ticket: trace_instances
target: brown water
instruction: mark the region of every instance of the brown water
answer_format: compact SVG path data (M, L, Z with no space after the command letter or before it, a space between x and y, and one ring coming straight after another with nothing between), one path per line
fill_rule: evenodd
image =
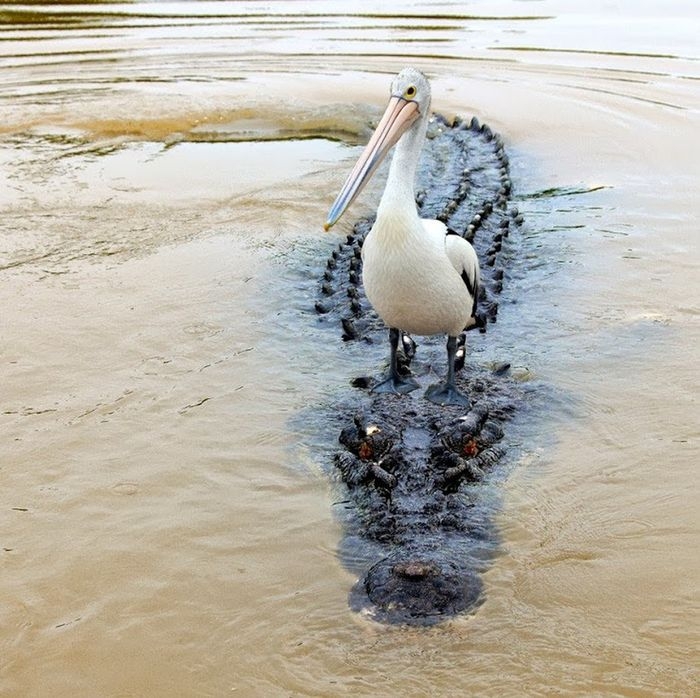
M700 357L698 246L700 14L693 0L429 2L392 3L392 15L367 3L238 2L0 5L0 562L0 693L4 696L362 696L546 695L699 696L698 365ZM313 266L354 218L329 237L320 232L324 216L387 94L389 75L409 62L432 77L435 110L483 118L506 139L527 234L502 313L487 345L512 356L563 397L537 425L506 483L499 523L504 548L485 577L487 599L477 612L429 630L382 627L348 610L347 593L354 580L335 555L341 532L331 510L336 495L322 466L320 437L297 419L306 405L329 403L358 367L303 330ZM378 188L354 207L355 217L372 208Z

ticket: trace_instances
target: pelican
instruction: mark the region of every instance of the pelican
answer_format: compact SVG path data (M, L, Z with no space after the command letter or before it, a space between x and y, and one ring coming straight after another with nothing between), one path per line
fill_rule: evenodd
M377 313L389 328L391 351L389 378L374 387L375 392L407 393L419 387L414 378L402 376L398 371L397 350L403 332L420 335L447 334L447 372L445 380L429 387L425 395L430 401L442 405L468 406L470 401L455 386L455 361L458 335L474 323L480 279L478 259L472 246L460 236L449 232L443 222L419 218L415 200L414 181L430 114L431 91L427 78L417 70L405 67L392 81L389 103L376 129L330 210L324 228L328 231L356 198L391 148L396 146L374 225L365 238L362 249L363 283L367 297Z

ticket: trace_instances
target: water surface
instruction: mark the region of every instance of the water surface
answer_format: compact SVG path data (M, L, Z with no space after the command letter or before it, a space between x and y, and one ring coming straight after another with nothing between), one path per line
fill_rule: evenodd
M503 1L392 4L390 13L343 2L160 2L0 5L0 424L2 433L0 693L10 696L99 696L574 695L672 696L697 694L698 596L698 253L699 16L694 2ZM510 153L517 201L528 221L495 329L481 347L515 361L564 396L531 431L506 483L499 521L504 548L485 577L487 599L477 612L429 630L386 628L350 612L346 598L355 578L338 562L339 525L332 513L337 495L322 466L325 436L294 419L308 404L333 404L361 358L318 343L308 291L329 248L351 226L352 215L330 236L321 231L325 213L386 99L390 75L409 62L431 77L436 111L482 118L503 135ZM373 209L380 182L353 207L356 217Z

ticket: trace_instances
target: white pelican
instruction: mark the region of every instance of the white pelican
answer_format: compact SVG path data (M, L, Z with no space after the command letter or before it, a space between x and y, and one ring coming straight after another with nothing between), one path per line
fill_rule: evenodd
M373 388L377 392L407 393L419 387L414 379L399 375L396 355L401 332L422 335L447 334L448 371L445 380L428 388L426 397L437 404L468 405L469 401L457 388L454 381L457 338L463 330L475 323L475 314L480 278L478 259L472 246L459 235L451 234L441 221L420 219L415 202L414 181L429 118L431 95L429 83L423 74L412 68L404 68L392 82L389 103L375 131L331 208L325 226L326 231L334 225L360 192L392 146L396 145L385 189L379 205L374 225L366 237L362 247L363 281L366 294L376 312L390 329L391 355L391 370L389 378Z

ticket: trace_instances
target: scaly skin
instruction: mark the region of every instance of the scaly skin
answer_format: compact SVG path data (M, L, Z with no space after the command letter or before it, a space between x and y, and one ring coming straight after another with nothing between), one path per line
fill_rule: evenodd
M458 385L471 401L470 407L439 407L424 398L422 390L408 395L356 392L346 405L339 406L342 450L335 454L335 463L346 489L345 541L340 545L346 559L362 575L351 595L351 607L369 612L375 619L388 623L431 624L477 606L482 596L480 574L497 546L488 499L487 475L506 453L504 434L507 422L523 401L523 387L509 376L508 364L491 367L478 366L462 348ZM523 219L509 204L511 184L502 140L479 122L449 124L440 116L432 118L418 176L420 216L440 219L475 245L482 271L482 289L478 305L480 331L496 320L511 232ZM340 325L344 342L362 342L388 349L387 331L364 297L361 281L361 245L372 223L364 219L328 259L316 307L321 322ZM401 371L409 374L412 361L419 375L428 371L434 358L438 375L443 371L444 338L420 338L421 349L415 361L416 343L403 335L399 354ZM371 388L380 376L381 367L369 364L363 367L377 377L356 377L352 383L359 389ZM429 360L420 365L424 352Z

